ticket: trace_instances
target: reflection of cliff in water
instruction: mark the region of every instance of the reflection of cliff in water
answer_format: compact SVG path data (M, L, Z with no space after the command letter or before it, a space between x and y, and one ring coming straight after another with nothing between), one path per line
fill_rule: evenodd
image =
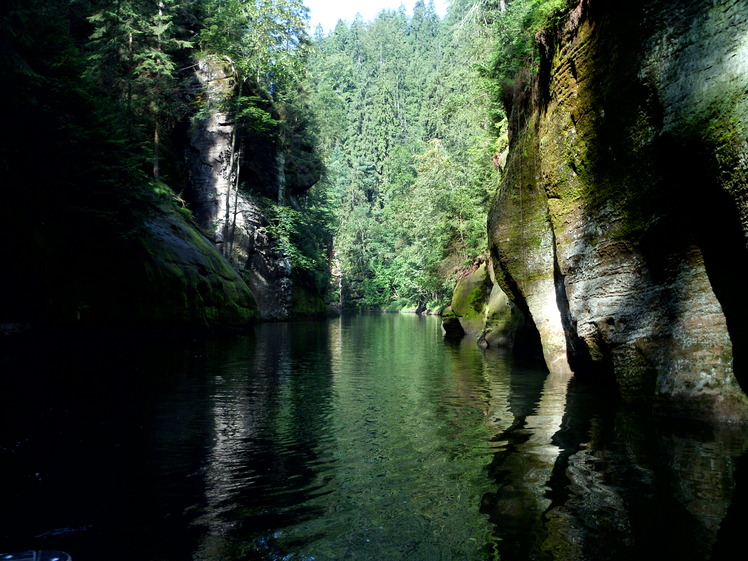
M496 533L500 539L499 548L502 559L528 559L534 537L542 531L542 516L551 503L548 494L548 483L552 478L554 467L561 451L553 441L553 434L559 429L564 411L568 377L561 375L544 375L541 370L513 365L509 379L508 413L511 417L508 428L499 433L495 439L498 448L488 472L498 483L497 492L484 495L482 502L482 512L489 514L496 527Z
M748 434L741 428L729 426L712 427L678 420L657 418L643 412L623 409L608 389L581 384L573 379L569 382L562 419L557 416L565 389L550 376L544 381L515 370L512 374L510 408L515 420L495 438L501 444L488 471L497 483L497 492L485 495L481 506L495 525L502 560L588 560L671 559L688 560L721 559L737 540L740 505L745 506L745 490L735 489L735 475L739 465L745 469Z
M287 323L267 323L256 326L257 337L239 337L233 349L222 349L221 360L206 366L213 378L212 407L213 420L212 441L203 471L206 502L205 513L195 522L206 529L194 559L232 558L249 547L267 553L272 546L268 540L267 529L283 525L287 520L313 517L313 513L296 507L304 497L313 492L314 473L309 466L314 464L318 440L324 432L319 425L321 412L325 411L330 395L330 385L319 376L311 378L293 374L304 371L304 363L327 364L330 358L325 351L326 332L318 326L310 327L300 323L292 327ZM278 487L286 487L283 496L273 498L284 505L284 516L268 507L270 495L277 495ZM309 399L320 407L308 408ZM232 360L224 360L229 353L233 354ZM299 426L309 430L298 431Z

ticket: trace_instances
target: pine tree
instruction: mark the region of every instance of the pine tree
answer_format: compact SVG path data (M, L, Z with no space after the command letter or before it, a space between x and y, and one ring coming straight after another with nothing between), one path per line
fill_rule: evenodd
M97 84L104 95L122 106L125 129L132 142L147 144L150 137L152 172L153 179L160 177L160 150L163 134L183 113L174 54L180 50L190 48L192 43L179 38L173 20L178 4L176 0L158 0L154 3L143 0L120 0L113 5L108 2L101 2L100 6L88 19L93 26L88 45L90 66L85 76ZM151 131L148 136L143 128Z
M387 307L393 298L413 304L443 301L449 297L452 280L459 269L485 250L485 225L487 200L497 178L491 161L496 148L492 134L495 127L489 119L491 97L478 71L491 63L492 30L486 23L487 5L458 1L447 22L440 22L432 2L417 0L410 19L402 11L385 11L369 24L358 19L348 26L341 22L329 36L318 38L318 56L312 61L316 104L321 115L336 116L322 127L323 145L339 171L343 161L347 167L343 188L336 188L337 229L336 244L347 285L344 295L352 306Z

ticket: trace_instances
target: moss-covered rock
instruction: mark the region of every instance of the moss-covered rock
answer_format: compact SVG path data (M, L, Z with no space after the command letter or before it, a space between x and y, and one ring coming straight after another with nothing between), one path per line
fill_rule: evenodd
M482 318L485 312L485 308L491 289L492 284L488 271L487 264L483 261L477 268L457 281L454 291L450 308L455 315L466 318Z
M69 328L202 328L247 326L257 315L257 306L249 288L209 241L187 224L181 216L167 209L156 208L143 215L133 215L128 229L122 231L120 222L106 224L104 215L89 216L85 221L57 222L54 229L34 228L36 248L15 255L15 263L25 265L14 267L14 289L2 296L13 299L13 306L3 305L0 322L33 326Z
M484 327L485 311L492 285L486 261L477 261L457 282L454 289L451 304L442 313L442 328L446 338L459 339L468 334L478 339Z
M258 315L257 304L248 286L211 243L175 215L165 214L147 220L144 229L144 234L139 243L144 252L143 266L145 281L139 288L132 310L139 321L150 324L182 325L212 327L219 326L245 326Z
M487 347L514 347L518 333L525 325L524 316L497 284L493 284L486 306L484 326L480 338Z
M526 333L523 328L525 323L523 314L493 279L491 264L485 261L480 261L456 283L451 304L442 311L442 326L445 337L456 339L468 334L474 336L481 347L513 347L521 351L527 347L521 343L516 345L518 337L521 339ZM533 338L538 334L534 334L530 336Z
M744 86L748 81L748 13L741 4L646 0L632 3L579 4L558 27L539 36L544 58L530 105L524 93L508 100L511 142L505 176L489 216L490 247L499 285L538 328L549 368L554 369L565 361L577 373L613 376L626 400L650 404L662 412L733 422L748 422L748 330L742 320L748 311L748 298L732 268L748 258L748 112Z

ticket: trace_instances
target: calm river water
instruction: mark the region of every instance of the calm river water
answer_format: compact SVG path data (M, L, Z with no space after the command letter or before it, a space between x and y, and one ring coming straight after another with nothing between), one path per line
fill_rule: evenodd
M547 375L538 365L520 364L500 352L481 351L470 339L454 346L443 342L438 318L397 315L363 315L318 322L260 324L250 333L204 337L98 336L57 336L0 349L0 550L59 549L71 553L73 561L364 560L399 561L569 559L726 559L731 546L738 543L746 501L748 436L743 428L713 428L660 419L621 408L610 391Z

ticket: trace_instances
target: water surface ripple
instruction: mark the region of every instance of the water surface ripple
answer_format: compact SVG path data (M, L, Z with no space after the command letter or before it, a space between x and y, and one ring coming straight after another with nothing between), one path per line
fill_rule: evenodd
M571 559L621 559L678 554L679 559L719 558L737 534L737 511L744 505L745 431L667 423L621 407L613 394L550 375L539 366L518 363L503 353L481 351L472 339L453 346L442 341L439 319L397 315L363 315L324 321L258 324L252 333L205 337L69 336L30 341L0 350L2 407L0 433L0 550L59 549L72 553L74 561L255 560L376 560L395 561Z

